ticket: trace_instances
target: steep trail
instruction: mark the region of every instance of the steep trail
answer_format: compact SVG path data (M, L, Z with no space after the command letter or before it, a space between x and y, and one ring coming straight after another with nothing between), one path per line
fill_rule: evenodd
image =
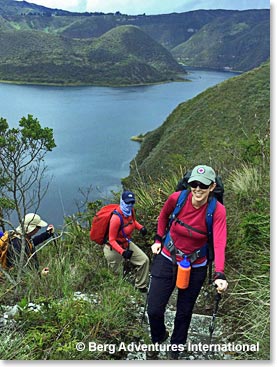
M218 345L222 346L227 345L228 341L226 338L226 327L223 325L222 318L217 314L212 325L211 323L214 310L213 300L212 303L206 305L207 314L201 313L201 307L196 307L195 313L193 313L192 319L190 327L185 351L180 353L179 358L181 360L227 360L232 358L230 352L219 350ZM165 315L165 321L166 327L169 332L169 338L162 344L158 357L159 360L169 360L167 350L170 343L170 336L173 330L176 305L176 298L177 292L176 288L170 299ZM146 360L147 358L146 352L137 352L133 353L129 353L126 360ZM144 314L144 306L146 305L141 305L140 310L140 314L141 320L144 316L144 324L147 331L150 335L147 313ZM204 298L207 298L203 291L199 297L201 302L205 301ZM214 327L211 339L210 330L210 326Z

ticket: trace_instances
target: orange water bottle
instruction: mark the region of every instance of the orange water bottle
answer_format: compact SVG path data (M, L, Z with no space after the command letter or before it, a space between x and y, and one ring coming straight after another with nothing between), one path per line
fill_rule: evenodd
M176 287L178 287L180 289L185 289L188 287L190 278L191 266L190 262L186 257L178 264L178 268L176 282Z

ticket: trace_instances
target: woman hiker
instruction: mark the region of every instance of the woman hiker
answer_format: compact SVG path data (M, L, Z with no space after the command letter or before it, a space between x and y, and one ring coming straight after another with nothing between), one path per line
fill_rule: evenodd
M196 253L195 251L205 247L207 240L206 212L209 200L215 187L216 174L211 167L204 165L199 165L194 168L188 181L190 190L184 205L170 228L170 236L176 250L176 260L178 264L185 256L188 260L191 254ZM163 239L166 233L169 218L175 207L180 192L175 192L167 198L159 216L155 241L151 248L155 255L151 269L151 277L148 298L148 313L152 343L163 343L169 335L165 327L164 318L166 306L175 287L176 279L172 256L166 245L162 247ZM174 328L170 341L171 346L170 359L178 359L179 352L186 342L194 305L196 301L207 274L207 255L201 251L201 255L190 265L190 275L188 288L178 290ZM228 284L224 274L225 252L227 234L226 223L226 211L224 206L217 201L213 217L213 238L215 258L215 267L214 282L218 293L226 291ZM156 359L158 354L153 352L149 359Z
M135 194L130 191L124 191L121 196L120 203L118 210L119 215L113 214L110 221L109 230L108 243L105 244L104 249L104 255L110 267L117 272L120 268L124 261L130 261L131 264L135 265L137 269L135 281L135 287L141 292L146 294L149 278L149 257L132 241L131 236L134 230L137 230L144 236L147 232L146 228L135 219L134 214Z

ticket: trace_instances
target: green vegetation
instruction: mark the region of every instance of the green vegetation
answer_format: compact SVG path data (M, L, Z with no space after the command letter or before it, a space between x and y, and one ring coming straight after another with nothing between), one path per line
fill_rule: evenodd
M226 258L226 274L230 286L221 303L220 314L226 325L226 337L227 342L259 344L259 353L232 354L232 359L250 359L265 360L270 359L270 229L269 162L270 158L269 111L269 62L259 68L214 87L176 108L161 127L152 133L146 134L137 161L137 166L130 177L124 181L126 187L132 188L137 197L136 215L148 228L148 236L143 242L140 236L133 238L151 258L150 248L156 229L157 217L164 202L170 193L174 191L177 183L185 170L200 162L211 164L222 174L225 185L225 202L228 218L228 242ZM16 324L11 323L1 335L0 350L3 359L126 359L126 352L114 354L102 352L76 351L76 343L81 341L86 343L92 340L100 344L138 341L149 342L149 334L140 323L139 308L143 306L143 300L128 281L122 279L121 275L114 275L107 269L100 246L89 242L89 231L91 219L102 203L98 201L89 204L86 212L67 218L65 228L57 240L41 250L39 254L41 266L50 266L49 276L40 278L34 270L29 270L21 282L16 287L4 279L0 286L1 306L19 304L20 310L15 316ZM27 307L28 301L40 305L42 309L35 313ZM75 292L81 292L87 295L88 299L79 299ZM156 151L160 151L158 164L154 158ZM114 193L113 202L118 202L118 193ZM171 154L172 141L176 152ZM197 305L197 310L204 308Z
M161 82L178 79L177 73L184 72L183 68L175 61L167 50L154 41L137 27L129 26L122 26L111 30L96 40L77 40L65 38L58 35L37 31L26 30L16 31L12 30L1 32L0 43L0 79L3 80L32 83L63 84L78 84L119 85L141 84Z
M269 132L270 77L269 76L269 62L259 68L230 79L209 89L190 100L179 105L159 128L147 134L142 142L140 150L131 164L130 178L126 178L124 182L128 185L138 177L147 182L149 177L165 177L172 168L181 166L185 168L191 167L199 162L205 162L212 165L224 175L236 168L238 164L244 161L255 162L255 157L259 155L262 148L259 144L260 140L266 146Z
M83 229L74 218L68 218L63 237L49 243L39 254L42 267L47 265L50 270L48 277L39 277L35 269L28 269L22 282L18 286L18 294L14 297L14 287L5 282L0 282L0 316L5 312L5 305L18 305L18 311L14 317L8 317L6 326L1 328L0 349L1 359L6 360L18 359L23 360L85 360L126 359L127 353L123 351L112 354L102 351L89 351L88 346L89 341L99 344L115 344L136 342L147 336L140 325L139 309L144 306L144 299L128 282L123 280L121 273L117 276L109 271L105 263L101 247L90 242L87 229ZM75 348L78 342L86 343L86 348L82 353ZM32 307L29 303L37 305Z
M135 235L134 239L151 258L150 248L156 229L157 218L164 202L186 170L200 163L210 164L222 175L225 186L225 202L228 224L228 242L226 258L226 273L230 287L221 304L220 314L226 325L226 340L236 343L259 343L259 353L233 354L231 359L270 360L270 124L270 65L267 61L259 67L222 83L179 105L158 129L139 137L141 149L131 164L130 176L122 180L124 186L133 190L137 195L136 216L147 226L148 234L145 241ZM63 360L126 359L126 353L91 352L87 349L81 353L76 350L76 343L94 341L100 344L127 342L149 342L148 333L140 323L139 310L145 301L122 276L113 274L107 269L101 247L89 241L90 221L102 202L88 203L87 211L65 219L66 223L57 240L50 243L39 252L41 267L48 266L50 270L49 276L39 277L34 269L24 269L19 280L15 268L9 274L19 281L15 284L2 274L0 285L1 315L6 311L5 306L18 304L19 310L14 317L9 317L0 338L0 354L2 359ZM59 14L55 16L45 15L42 7L36 8L40 15L21 15L16 6L12 17L10 8L15 2L0 0L0 9L4 10L0 19L0 78L29 82L49 83L49 74L53 83L141 83L165 80L172 77L171 71L178 72L169 54L137 27L124 26L109 30L109 21L117 22L130 21L127 16L101 15L106 19L104 35L95 21L95 32L99 32L96 38L84 39L94 18ZM268 19L260 19L261 14L268 18L268 11L233 12L215 11L200 11L189 14L198 17L207 32L205 58L213 61L218 34L216 24L228 35L233 52L239 44L242 50L247 43L251 50L235 67L241 70L267 59L267 45ZM170 34L165 36L167 28L162 21L168 20L167 16L148 17L142 16L133 18L151 33L156 26L156 33L169 45ZM201 41L206 38L191 23L189 34L191 48L193 41ZM216 21L214 17L238 14L237 22L227 23ZM76 37L83 22L88 26L79 39L60 37L62 33ZM266 45L258 55L251 51L258 48L257 43L251 45L252 36ZM1 209L11 208L13 202L3 197ZM251 14L257 16L255 27L250 26L247 19ZM8 181L1 168L1 190ZM182 21L180 14L175 17L175 33ZM54 146L52 132L46 129L47 137L51 139L50 151ZM28 308L29 301L39 306L36 312ZM21 3L27 13L32 12L26 3ZM118 202L118 193L114 193L111 201ZM6 130L6 121L1 119L2 129ZM2 17L10 13L10 21ZM29 116L32 123L37 124L37 120ZM83 299L77 291L88 296ZM27 138L31 130L26 129ZM251 28L252 35L246 33ZM208 24L212 17L214 23ZM245 14L246 20L239 15ZM225 57L223 66L227 66Z
M244 71L249 70L259 65L269 57L270 51L270 24L268 21L266 13L262 14L257 24L256 12L249 11L247 18L243 12L236 12L228 18L224 17L216 19L206 25L186 42L180 44L171 51L174 57L185 65L190 66L198 67Z
M270 51L269 10L228 11L224 10L201 10L184 13L175 13L155 16L137 15L130 16L118 13L73 13L13 0L0 0L0 80L22 83L32 83L66 85L86 84L93 85L132 85L167 82L180 79L178 73L185 73L179 62L185 65L222 69L231 69L246 71L258 66L269 58Z
M225 186L225 205L227 210L228 240L226 259L226 272L229 284L229 290L224 298L222 313L226 324L232 326L232 333L225 337L236 343L259 343L260 349L258 354L233 355L234 359L270 359L270 174L270 133L269 129L270 99L269 87L270 83L269 62L260 67L242 75L228 80L206 91L189 101L179 105L159 128L145 136L138 154L132 163L131 175L123 180L125 187L132 187L139 196L138 202L142 204L143 210L149 221L157 217L162 205L168 194L174 190L183 172L201 162L213 166L222 175Z

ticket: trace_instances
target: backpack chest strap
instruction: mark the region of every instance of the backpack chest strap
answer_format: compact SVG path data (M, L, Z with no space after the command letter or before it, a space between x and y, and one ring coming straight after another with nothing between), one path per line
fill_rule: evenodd
M189 231L193 231L199 233L199 234L208 235L208 233L195 228L185 223L178 218L176 217L174 221L176 223L177 223L182 226L188 229Z

